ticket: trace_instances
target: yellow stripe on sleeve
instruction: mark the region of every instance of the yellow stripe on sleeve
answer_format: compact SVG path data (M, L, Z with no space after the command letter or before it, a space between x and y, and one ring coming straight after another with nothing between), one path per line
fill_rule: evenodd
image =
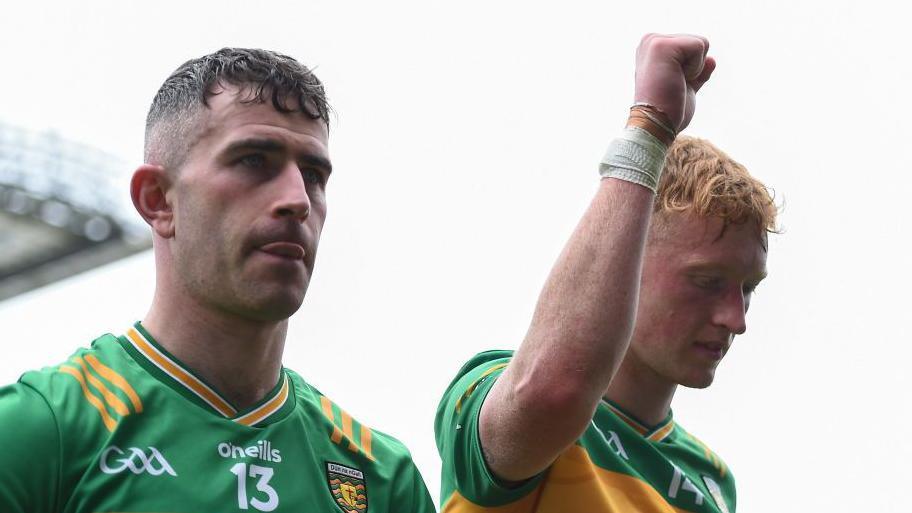
M321 395L321 406L324 414L332 424L334 429L330 439L337 444L341 441L343 435L341 431L335 423L335 416L332 409L332 402L326 397Z
M332 442L340 445L343 439L348 440L348 449L355 453L361 452L372 461L377 461L372 452L372 432L368 427L358 423L360 438L360 445L355 440L354 434L356 421L343 409L339 408L341 425L341 430L339 425L336 421L336 417L333 410L333 404L326 396L321 396L321 407L324 414L332 424L334 429L331 438Z
M367 427L361 424L361 430L360 437L362 449L364 453L369 459L373 460L375 459L372 454L372 431Z
M358 452L359 448L354 441L352 418L348 413L340 409L341 413L342 427L343 433L349 441L348 449L353 452Z
M89 371L88 367L83 359L77 356L72 359L79 364L85 377L94 388L99 391L107 404L115 410L120 416L125 416L131 413L124 402L109 390L105 384L99 380Z
M508 363L502 363L491 367L485 371L473 382L469 385L464 393L457 401L455 408L457 415L461 410L463 400L472 394L482 380L491 374L503 368L507 367Z
M76 378L80 385L86 399L99 413L106 428L113 433L117 423L111 416L102 403L100 399L91 393L81 372L75 368L67 366L61 366L59 370Z
M143 405L137 393L127 381L119 374L103 364L93 355L86 353L85 359L89 364L98 374L121 390L130 400L136 413L141 413L143 410Z

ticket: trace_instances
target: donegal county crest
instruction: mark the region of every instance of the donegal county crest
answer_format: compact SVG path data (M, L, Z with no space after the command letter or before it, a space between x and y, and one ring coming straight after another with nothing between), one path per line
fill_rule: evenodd
M344 513L367 513L368 507L366 484L363 473L357 469L331 462L327 462L327 477L331 495Z

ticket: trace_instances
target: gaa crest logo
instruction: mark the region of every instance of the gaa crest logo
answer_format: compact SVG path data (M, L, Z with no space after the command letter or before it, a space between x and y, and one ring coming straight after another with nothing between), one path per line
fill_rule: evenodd
M366 513L368 509L367 492L363 473L356 469L332 462L327 462L327 478L331 493L335 501L345 513Z

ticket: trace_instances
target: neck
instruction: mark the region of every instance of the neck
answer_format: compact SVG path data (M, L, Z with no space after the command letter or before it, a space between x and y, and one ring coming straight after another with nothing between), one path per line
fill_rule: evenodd
M247 408L262 400L278 381L281 370L281 362L287 327L287 320L272 322L253 321L208 308L191 300L163 301L157 292L152 306L142 324L158 343L217 390L219 394L240 410Z
M655 426L664 420L669 413L671 404L677 385L660 376L653 370L647 367L640 362L628 351L609 387L605 397L615 403L641 421L651 426Z

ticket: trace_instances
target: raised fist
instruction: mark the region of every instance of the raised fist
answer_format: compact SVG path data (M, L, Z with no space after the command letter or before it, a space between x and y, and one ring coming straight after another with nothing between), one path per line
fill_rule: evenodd
M647 34L642 39L637 49L636 60L635 93L635 101L649 103L668 116L673 128L679 132L687 126L692 118L695 110L695 94L710 77L716 65L715 60L707 55L709 43L703 36Z

